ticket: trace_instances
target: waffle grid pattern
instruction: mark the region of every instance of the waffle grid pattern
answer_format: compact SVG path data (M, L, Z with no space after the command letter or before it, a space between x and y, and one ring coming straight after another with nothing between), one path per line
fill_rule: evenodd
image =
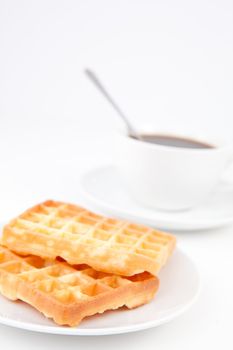
M35 254L39 251L34 251L33 246L40 250L38 255L42 255L47 252L50 257L54 258L60 256L72 264L77 263L85 263L99 270L124 275L132 275L143 271L142 267L147 271L155 275L166 262L173 249L175 244L175 240L174 236L140 225L133 224L123 221L108 218L95 214L80 207L64 203L51 201L47 201L27 211L7 225L4 230L3 239L3 244L22 253L28 253ZM26 247L26 251L18 249L17 243L22 243L27 242ZM63 248L57 245L57 240L64 243Z
M86 265L81 265L71 266L64 262L49 260L34 256L21 257L11 252L6 248L0 246L0 289L3 295L13 300L18 299L24 300L38 309L47 316L52 318L59 324L67 324L73 326L78 324L82 318L108 309L117 308L128 303L128 307L133 307L150 300L153 296L158 287L158 279L147 273L143 273L139 275L131 277L124 277L107 274L102 272L98 272ZM142 299L137 300L137 296L146 291ZM133 297L134 301L129 302ZM32 295L36 297L34 301Z

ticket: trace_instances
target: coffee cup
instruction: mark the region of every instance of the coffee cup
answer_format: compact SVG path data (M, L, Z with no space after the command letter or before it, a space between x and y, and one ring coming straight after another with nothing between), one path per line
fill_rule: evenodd
M204 140L197 137L190 137L186 135L179 135L170 133L158 132L151 135L141 135L141 141L128 136L127 132L119 132L116 137L116 143L115 152L118 171L127 190L133 199L143 206L164 210L170 210L172 211L189 209L199 204L213 191L220 181L225 170L233 155L233 151L231 147L218 140L205 136ZM182 143L177 145L176 141Z

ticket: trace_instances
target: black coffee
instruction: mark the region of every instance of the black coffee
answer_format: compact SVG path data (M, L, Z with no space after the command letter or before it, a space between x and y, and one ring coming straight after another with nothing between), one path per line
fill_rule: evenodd
M166 146L182 148L201 149L206 149L215 148L212 145L205 143L192 139L175 136L166 135L158 134L142 134L141 137L142 141L143 141L159 145Z

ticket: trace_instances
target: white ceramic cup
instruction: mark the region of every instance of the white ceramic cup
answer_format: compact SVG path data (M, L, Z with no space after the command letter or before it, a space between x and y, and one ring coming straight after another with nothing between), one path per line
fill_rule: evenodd
M222 175L233 155L233 152L231 147L207 138L203 140L193 137L192 139L213 145L214 148L195 149L193 148L180 148L168 146L164 146L136 140L127 136L127 134L122 132L117 135L116 146L116 157L117 167L122 178L130 194L136 201L144 206L165 210L183 210L191 208L197 205L211 193L220 181ZM185 136L173 134L173 136Z

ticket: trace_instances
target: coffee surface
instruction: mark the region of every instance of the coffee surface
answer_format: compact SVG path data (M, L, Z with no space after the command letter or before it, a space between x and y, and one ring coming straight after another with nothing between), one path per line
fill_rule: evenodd
M208 149L213 148L215 147L211 145L206 143L203 143L194 139L188 138L183 138L178 136L174 136L158 134L142 134L141 137L142 141L151 143L159 145L172 147L198 149Z

